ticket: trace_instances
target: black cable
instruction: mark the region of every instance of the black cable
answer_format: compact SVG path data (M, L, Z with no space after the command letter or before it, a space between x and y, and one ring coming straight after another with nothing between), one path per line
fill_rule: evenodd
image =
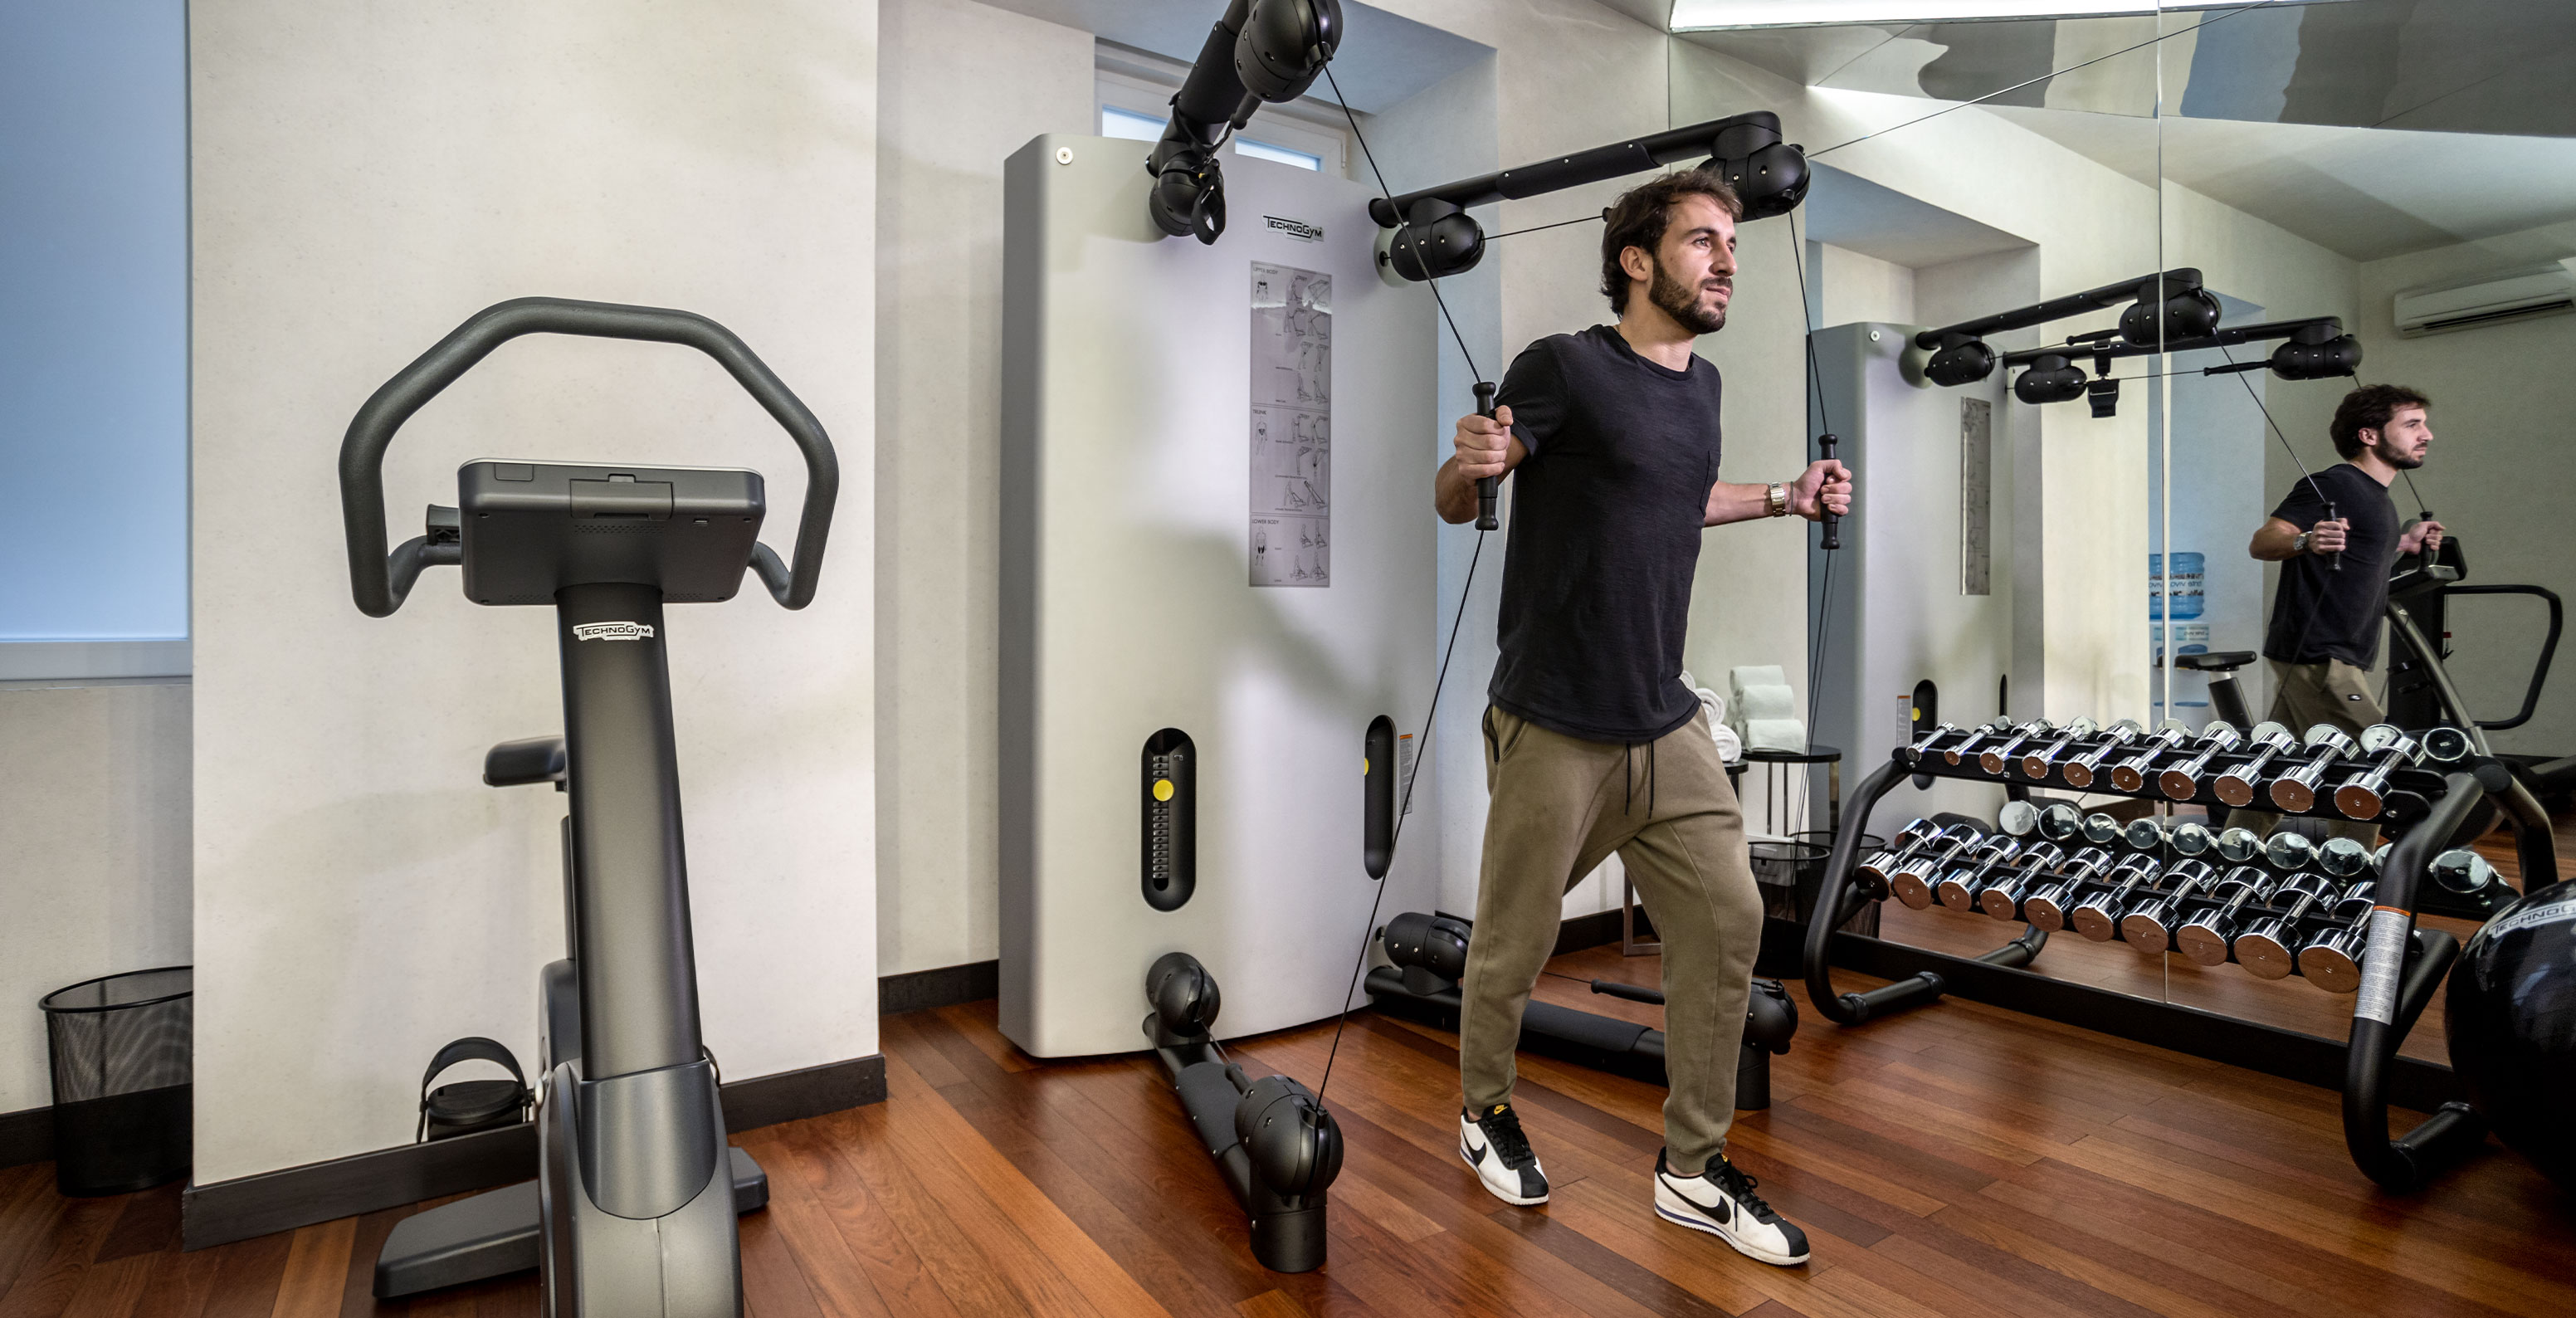
M1342 93L1328 62L1323 69L1326 78L1359 146L1385 198L1392 204L1393 194ZM1440 292L1438 280L1426 275L1425 279L1467 365L1472 378L1481 381L1484 377L1477 368L1455 321ZM1399 214L1397 228L1398 238L1409 229L1409 219Z
M1471 596L1472 584L1486 533L1480 529L1460 597L1422 733L1425 744L1406 780L1389 845L1390 858L1399 840L1412 794L1412 785L1429 756L1434 733L1437 706L1462 625L1464 610ZM1376 928L1376 919L1387 884L1384 875L1375 880L1376 890L1368 916L1364 923L1360 954L1355 963L1328 1053L1327 1064L1315 1092L1315 1105L1320 1111L1346 1021L1368 956L1368 946Z
M1805 358L1814 411L1821 433L1832 434L1820 368L1814 344L1816 313L1810 298L1803 267L1803 242L1798 231L1794 210L1788 215L1793 261L1799 287ZM1825 548L1807 671L1809 694L1807 728L1811 744L1817 721L1823 674L1823 660L1831 618L1833 570L1838 550ZM1805 808L1806 775L1800 775L1801 799L1793 809L1792 822L1798 822L1798 813ZM1820 484L1818 498L1821 515L1823 491Z
M2312 473L2305 465L2294 446L2269 412L2261 396L2244 377L2246 373L2239 372L2235 375L2251 400L2255 402L2270 428L2290 455L2322 507L2331 507L2331 501L2327 499ZM2307 621L2290 653L2289 663L2299 664L2322 610L2312 607ZM2217 349L2230 364L2234 364L2232 355L2224 344Z
M1529 227L1486 236L1484 240L1489 243L1505 238L1577 224L1607 221L1607 210L1600 214Z
M1423 744L1405 781L1390 840L1390 856L1401 836L1416 780L1431 754L1436 735L1436 712L1463 623L1486 533L1479 529L1476 540L1422 730ZM1379 876L1368 916L1363 925L1361 944L1339 1013L1324 1072L1315 1090L1315 1109L1320 1113L1340 1043L1364 967L1386 886L1385 876ZM1324 72L1383 195L1391 201L1393 195L1327 64ZM1437 279L1426 279L1473 378L1483 380L1461 334L1440 293ZM1405 232L1408 222L1399 216L1398 234Z

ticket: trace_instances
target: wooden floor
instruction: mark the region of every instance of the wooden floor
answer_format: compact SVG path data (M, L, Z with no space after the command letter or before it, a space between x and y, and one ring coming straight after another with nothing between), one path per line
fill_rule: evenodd
M1311 1275L1271 1275L1249 1260L1241 1219L1148 1058L1043 1065L1021 1055L995 1032L990 1002L884 1018L888 1103L740 1136L771 1173L772 1205L742 1221L748 1309L760 1318L857 1315L1668 1315L2177 1315L2576 1314L2576 1206L2495 1145L2415 1198L2385 1196L2356 1174L2343 1151L2334 1094L1954 1000L1849 1031L1806 1017L1792 1052L1774 1062L1775 1106L1738 1120L1732 1153L1815 1244L1809 1266L1771 1269L1656 1218L1649 1207L1660 1089L1528 1057L1517 1101L1555 1187L1546 1209L1511 1209L1487 1197L1454 1153L1455 1059L1449 1035L1361 1014L1352 1018L1329 1094L1350 1150L1331 1197L1331 1263ZM0 1172L0 1318L60 1315L243 1318L407 1312L449 1318L537 1313L534 1279L511 1279L406 1305L377 1306L366 1293L373 1253L405 1208L188 1254L177 1252L175 1187L120 1198L62 1200L41 1165ZM1247 1070L1317 1077L1332 1031L1321 1025L1237 1043ZM1654 982L1657 963L1595 948L1553 962L1558 974ZM1542 997L1650 1021L1656 1010L1591 995L1570 978L1542 979Z

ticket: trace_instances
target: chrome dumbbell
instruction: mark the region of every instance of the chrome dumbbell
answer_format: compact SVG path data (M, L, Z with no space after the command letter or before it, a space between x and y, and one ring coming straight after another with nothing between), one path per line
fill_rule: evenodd
M2243 736L2233 725L2222 721L2214 721L2205 727L2190 759L2164 770L2158 777L2159 790L2168 798L2176 801L2187 800L2196 794L2201 780L2217 756L2242 744Z
M2132 851L2145 852L2160 852L2168 845L2168 835L2163 825L2150 816L2130 820L2122 829L2120 836L2122 843Z
M1963 875L1979 871L2008 859L2021 848L2021 840L2006 834L1990 834L1964 856L1938 871L1920 872L1909 867L1891 878L1891 893L1911 909L1927 909L1936 898L1939 887Z
M2213 784L2213 793L2224 803L2233 808L2248 807L2255 801L2258 783L2270 764L2279 756L2297 749L2298 741L2284 725L2267 721L2255 725L2246 735L2244 748L2252 753L2247 761L2220 774Z
M2056 842L2073 842L2083 836L2083 815L2071 804L2059 802L2050 805L2041 812L2040 829L2042 836Z
M2331 877L2343 880L2350 880L2360 877L2371 869L2369 851L2358 842L2351 839L2338 837L2330 839L2317 848L2317 867Z
M2008 918L2033 877L2048 874L2065 860L2064 849L2054 842L2037 841L2026 844L2022 851L2002 864L1986 870L1954 897L1951 884L1946 879L1938 894L1942 903L1957 909L1980 909L1993 916L1995 908L1989 898L2001 901L2007 909L2003 918Z
M2336 760L2353 749L2352 739L2338 728L2319 723L2308 730L2302 748L2309 758L2273 782L2269 789L2269 796L2275 807L2286 812L2304 813L2315 805L2317 785Z
M1984 830L1971 823L1958 822L1908 847L1901 854L1883 851L1856 869L1864 882L1883 890L1890 888L1899 871L1927 865L1935 872L1951 858L1974 846L1986 836Z
M1997 831L2019 838L2027 838L2039 831L2042 815L2040 808L2027 800L2012 800L2005 803L1999 810L1997 816Z
M2239 865L2253 861L2263 851L2261 838L2249 829L2231 826L2217 835L2215 849L2218 858L2226 864Z
M2006 921L2015 918L2025 895L2054 881L2058 870L2067 862L2063 848L2054 842L2040 842L2028 848L2008 865L1995 873L1975 895L1977 907L1993 918Z
M1873 887L1883 893L1887 869L1907 858L1939 836L1943 828L1927 817L1916 817L1897 833L1892 847L1873 852L1855 865L1854 874L1866 888Z
M2374 758L2369 769L2336 788L2331 797L2338 812L2354 820L2376 819L2383 811L2385 787L2396 770L2412 763L2423 753L2420 744L2401 730L2390 724L2376 724L2364 730L2357 743L2362 754Z
M2204 823L2194 820L2185 820L2175 825L2166 835L2166 845L2174 854L2185 857L2201 857L2215 850L2215 837Z
M2089 847L2079 851L2056 869L2046 882L2039 883L2021 900L2021 918L2048 933L2065 929L2068 910L2079 900L2084 885L2101 882L2114 863L2111 853L2098 847Z
M2036 738L2044 736L2055 730L2053 724L2045 718L2031 720L2014 728L2008 738L1993 744L1979 753L1979 765L1987 774L2004 775L2015 759L2015 753L2020 747Z
M2057 730L2059 734L2054 741L2029 751L2020 758L2018 769L2025 778L2042 781L2049 775L2057 759L2071 746L2098 731L2098 726L2092 719L2079 717Z
M2302 941L2296 933L2297 922L2320 902L2329 902L2339 895L2331 881L2321 874L2301 873L2285 878L2275 891L2274 900L2289 903L2282 912L2254 919L2232 944L2236 959L2252 974L2271 981L2286 978L2295 968L2296 949Z
M2371 916L2375 908L2373 883L2365 882L2354 885L2335 905L2333 915L2341 923L2309 940L2299 951L2297 961L2301 974L2317 987L2329 992L2348 994L2358 990L2361 962Z
M2134 895L2153 884L2163 871L2162 863L2151 855L2132 855L2121 861L2108 878L2112 888L2080 901L2069 914L2072 923L2079 934L2093 942L2110 942L2118 933L2120 919L2130 907Z
M2176 863L2167 873L2165 888L2121 917L2118 926L2120 936L2146 955L2163 954L2171 945L2173 929L2181 921L2184 902L2216 885L2219 873L2205 861L2189 860Z
M1939 740L1960 731L1956 725L1945 722L1938 725L1906 748L1905 757L1909 763L1919 764Z
M2481 854L2466 848L2456 848L2438 854L2430 864L2429 871L2435 882L2446 890L2464 894L2478 893L2499 881L2498 872Z
M2276 870L2289 873L2311 868L2317 859L2316 845L2303 835L2284 832L2272 835L2264 844L2264 859Z
M2109 775L2114 790L2126 793L2133 793L2141 790L2155 761L2190 739L2190 730L2179 722L2167 720L2154 735L2141 744L2139 751L2112 767Z
M1967 753L1983 742L2008 732L2012 725L2006 720L1999 718L1972 730L1968 735L1941 753L1945 762L1954 767L1963 764Z
M2248 864L2230 870L2203 895L2219 904L2186 920L2174 934L2174 945L2189 959L2201 965L2213 966L2223 964L2227 958L2245 905L2269 901L2275 882L2263 868Z
M2090 788L2103 761L2144 734L2144 729L2136 721L2124 719L2109 727L2101 742L2066 762L2060 774L2069 786L2079 789Z

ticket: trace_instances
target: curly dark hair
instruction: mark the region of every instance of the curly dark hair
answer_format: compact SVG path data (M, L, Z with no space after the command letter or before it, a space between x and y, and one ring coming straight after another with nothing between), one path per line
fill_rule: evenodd
M1702 195L1710 198L1733 219L1741 219L1744 207L1720 173L1706 168L1694 168L1659 177L1623 193L1604 213L1606 222L1602 244L1602 292L1609 300L1614 314L1624 314L1631 283L1619 260L1626 247L1637 247L1655 256L1669 226L1674 206L1683 196Z
M2330 424L2330 436L2338 453L2347 460L2357 457L2365 447L2359 432L2363 430L2384 430L2397 410L2407 407L2429 407L2429 400L2424 394L2407 387L2389 384L2372 384L2353 389L2340 402Z

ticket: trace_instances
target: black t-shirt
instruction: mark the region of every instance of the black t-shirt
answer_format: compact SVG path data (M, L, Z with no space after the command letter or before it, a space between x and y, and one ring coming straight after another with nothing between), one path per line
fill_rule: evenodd
M2266 657L2288 663L2319 663L2333 658L2367 669L2375 662L2391 567L2400 533L2398 514L2385 486L2353 465L2339 464L2296 482L2272 515L2306 531L2325 518L2327 500L2349 527L2340 571L2332 568L2337 555L2306 554L2283 562L2264 650Z
M1522 351L1505 376L1496 400L1513 411L1513 429L1529 452L1517 468L1497 631L1501 654L1488 692L1494 704L1541 727L1594 742L1652 740L1683 725L1701 708L1679 677L1691 590L1709 493L1719 468L1721 380L1715 367L1696 356L1679 372L1640 357L1612 327L1598 325L1581 333L1543 338Z

